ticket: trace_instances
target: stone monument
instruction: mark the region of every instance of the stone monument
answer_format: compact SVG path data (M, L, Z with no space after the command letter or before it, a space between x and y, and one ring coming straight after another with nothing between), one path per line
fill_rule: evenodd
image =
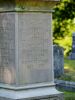
M69 56L69 59L74 60L75 60L75 31L72 35L72 51Z
M53 50L54 64L54 77L57 78L63 75L64 73L64 52L63 48L57 45L53 45Z
M0 0L0 100L36 100L34 99L43 100L63 100L63 98L62 93L61 93L55 89L54 85L53 60L52 38L52 11L53 6L60 0Z

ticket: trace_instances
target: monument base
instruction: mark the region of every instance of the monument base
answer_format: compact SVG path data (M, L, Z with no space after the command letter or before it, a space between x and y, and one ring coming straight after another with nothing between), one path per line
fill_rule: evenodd
M70 53L69 58L71 60L75 60L75 53Z
M11 88L7 89L1 88L0 91L0 100L25 100L30 99L28 100L33 100L37 99L38 100L45 100L43 99L48 100L63 100L63 93L56 90L54 86L43 86L45 87L40 87L36 88L38 87L34 88L26 89L21 88L17 89L9 89Z

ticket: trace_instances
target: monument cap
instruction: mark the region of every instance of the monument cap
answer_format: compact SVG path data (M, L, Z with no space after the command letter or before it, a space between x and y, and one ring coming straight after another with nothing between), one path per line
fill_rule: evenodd
M51 10L54 6L55 5L61 0L0 0L0 12L7 11L47 11Z

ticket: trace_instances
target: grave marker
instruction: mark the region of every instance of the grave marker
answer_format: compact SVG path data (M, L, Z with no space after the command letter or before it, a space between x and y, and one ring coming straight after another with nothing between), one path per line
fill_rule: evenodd
M53 6L60 0L38 0L40 1L34 0L9 0L6 1L4 0L0 2L0 47L0 92L0 99L3 100L25 100L29 99L30 100L36 100L34 99L42 100L44 99L49 100L55 100L53 99L59 100L63 100L62 93L61 93L55 89L54 84L53 61L52 38L52 11Z
M75 60L75 31L72 35L72 51L69 56L69 59L74 60Z

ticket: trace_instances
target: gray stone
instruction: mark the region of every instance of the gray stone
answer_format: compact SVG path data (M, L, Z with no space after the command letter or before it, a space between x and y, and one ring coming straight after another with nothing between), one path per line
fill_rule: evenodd
M15 17L14 13L0 13L0 60L1 58L0 63L0 82L5 83L13 83L14 84L16 80L15 79Z
M52 56L51 52L52 52L50 48L51 48L51 38L49 41L49 37L51 37L51 33L50 36L48 33L51 29L49 27L51 20L51 14L33 13L26 13L26 14L24 13L20 14L19 12L17 20L18 19L19 20L18 23L19 26L18 27L19 46L19 59L18 57L19 61L19 70L18 68L19 72L19 84L25 84L29 83L28 84L32 83L47 82L52 81L52 71L49 70L52 65L52 59L51 61L50 55Z
M71 91L75 92L75 82L69 81L59 80L55 80L56 86L57 88L66 90L67 91Z
M31 0L22 0L24 1L16 0L0 0L0 12L4 12L2 11L6 12L11 11L9 12L13 11L11 12L16 11L23 11L24 12L25 11L30 12L28 11L34 12L38 11L41 12L39 11L48 12L52 11L53 6L57 4L58 1L59 3L59 0L38 0L40 1L34 0L35 1Z
M55 45L54 44L53 49L54 63L54 74L55 78L57 78L64 74L64 52L63 48L57 45Z
M54 87L46 87L44 88L40 87L42 88L31 89L27 90L29 89L16 91L10 90L3 90L5 89L0 90L0 94L1 98L0 100L2 99L3 100L36 100L34 99L42 100L43 99L52 100L56 99L57 100L63 100L63 94L58 92ZM57 94L56 95L56 93L57 93Z
M72 51L69 55L69 59L74 60L75 60L75 31L72 35Z
M1 34L0 39L1 37L0 48L0 63L1 61L0 70L0 99L5 100L25 100L30 99L28 100L43 99L49 99L51 100L56 98L56 100L62 100L62 96L61 98L62 93L56 90L54 86L54 82L53 65L53 61L52 56L53 58L52 39L52 33L51 29L52 21L52 7L56 4L58 0L51 0L47 2L48 1L38 0L40 1L35 0L33 4L33 0L29 0L21 1L19 2L23 5L19 5L18 0L14 0L17 1L14 3L18 3L17 8L16 5L12 7L14 8L12 11L11 6L9 10L8 9L8 4L13 5L8 1L10 3L7 3L1 7L0 6L0 11L2 8L2 11L0 13L0 22ZM48 3L50 4L50 10L49 12L49 7L47 7ZM19 9L20 8L19 12L15 9ZM38 6L40 5L41 2L42 4L42 6ZM45 2L47 4L44 6ZM24 10L22 9L25 7L26 7ZM24 2L24 6L23 4Z

